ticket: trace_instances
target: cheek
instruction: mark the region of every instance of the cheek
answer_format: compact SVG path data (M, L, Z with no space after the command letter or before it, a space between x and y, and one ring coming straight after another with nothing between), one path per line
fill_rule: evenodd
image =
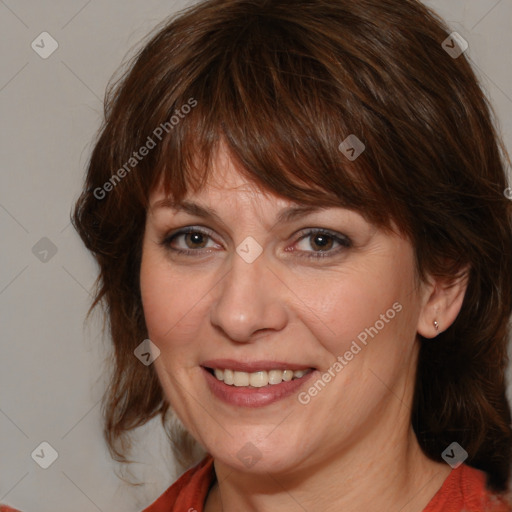
M186 354L193 350L196 345L190 340L201 340L198 331L207 315L208 303L208 291L213 286L203 274L191 272L180 272L178 267L172 267L161 252L150 247L143 251L140 274L140 285L143 308L149 338L158 346L164 356L172 356L172 361L185 360Z
M374 289L369 290L358 281L357 285L348 282L342 290L334 290L330 295L329 304L324 308L326 312L323 317L323 326L315 331L315 338L319 340L333 359L347 354L347 360L352 360L351 350L358 353L368 345L370 340L382 340L385 335L391 334L391 323L397 312L393 308L393 304L396 300L396 296L391 292L374 296ZM383 313L385 321L381 319Z
M405 250L365 268L348 269L339 275L331 275L329 279L316 281L314 289L308 281L296 281L295 286L299 287L298 293L307 305L308 324L316 339L320 341L331 357L336 357L350 351L355 340L362 349L374 344L374 352L382 354L392 344L395 350L414 339L417 311L417 299L414 289L414 269L410 253ZM352 350L358 351L357 346Z
M179 318L184 315L186 290L175 278L171 278L168 266L162 257L158 255L156 250L144 246L140 272L140 283L141 295L145 319L149 337L160 348L166 338L171 335L173 329Z
M172 295L161 279L165 279L165 274L162 270L161 266L151 255L148 251L144 251L141 264L140 277L140 284L141 296L146 324L149 336L153 341L162 337L166 329L170 328L169 324L171 320L168 315L168 311L173 311L174 304L168 302L172 299Z
M413 255L407 244L398 242L391 250L373 254L337 271L284 273L283 279L293 293L288 296L284 291L282 307L287 307L291 324L297 318L300 329L309 331L324 350L318 354L318 362L329 366L334 358L350 350L353 340L359 340L360 345L366 347L365 342L380 346L378 353L386 349L386 340L397 348L397 337L408 342L414 332L414 297L411 292L414 285ZM210 292L219 281L215 271L193 272L189 269L171 265L159 248L154 247L146 241L141 264L140 283L143 306L149 338L166 354L183 360L209 336L208 325L209 310L212 306Z

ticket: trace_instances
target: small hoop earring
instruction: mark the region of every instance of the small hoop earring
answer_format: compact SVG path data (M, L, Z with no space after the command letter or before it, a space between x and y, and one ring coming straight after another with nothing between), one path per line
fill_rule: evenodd
M439 323L435 320L434 319L433 324L437 332L439 329Z

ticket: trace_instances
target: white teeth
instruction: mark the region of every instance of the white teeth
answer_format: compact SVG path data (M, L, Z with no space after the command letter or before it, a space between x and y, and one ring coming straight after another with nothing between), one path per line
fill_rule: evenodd
M268 372L266 371L260 371L254 373L248 374L249 376L250 386L255 387L262 387L268 385L269 381L268 376Z
M290 381L293 379L294 373L292 370L284 370L283 373L283 380L286 381Z
M232 385L234 384L234 372L231 370L226 369L223 373L224 373L224 379L225 384Z
M274 370L266 371L264 370L251 373L238 371L234 371L229 369L214 369L214 374L217 379L228 385L232 385L236 387L253 387L257 388L269 385L274 385L300 378L311 372L311 370Z
M234 385L238 387L247 386L249 385L249 374L245 372L235 371L234 374Z
M276 370L270 370L268 373L268 383L271 384L278 384L282 382L283 372L284 371Z

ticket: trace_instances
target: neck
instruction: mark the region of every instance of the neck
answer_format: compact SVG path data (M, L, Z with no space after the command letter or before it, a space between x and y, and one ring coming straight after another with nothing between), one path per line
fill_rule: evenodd
M371 434L342 453L336 453L320 467L312 467L305 460L303 466L285 474L253 474L236 471L216 459L214 464L217 480L207 499L205 512L233 512L241 510L256 512L311 510L354 512L364 510L368 512L380 512L384 510L399 510L403 512L421 512L439 489L450 472L448 465L431 461L422 452L407 417L403 428L398 428L396 415L384 429L382 425Z

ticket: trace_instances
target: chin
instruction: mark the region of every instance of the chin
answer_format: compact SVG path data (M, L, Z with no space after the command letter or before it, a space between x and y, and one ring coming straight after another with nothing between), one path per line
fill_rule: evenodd
M253 474L284 473L288 473L296 467L299 462L297 455L297 448L300 444L290 442L286 445L279 441L270 442L267 438L257 444L253 441L254 437L248 436L242 438L230 439L224 447L217 445L213 447L209 452L215 459L239 472L245 472ZM221 452L221 448L225 448Z

